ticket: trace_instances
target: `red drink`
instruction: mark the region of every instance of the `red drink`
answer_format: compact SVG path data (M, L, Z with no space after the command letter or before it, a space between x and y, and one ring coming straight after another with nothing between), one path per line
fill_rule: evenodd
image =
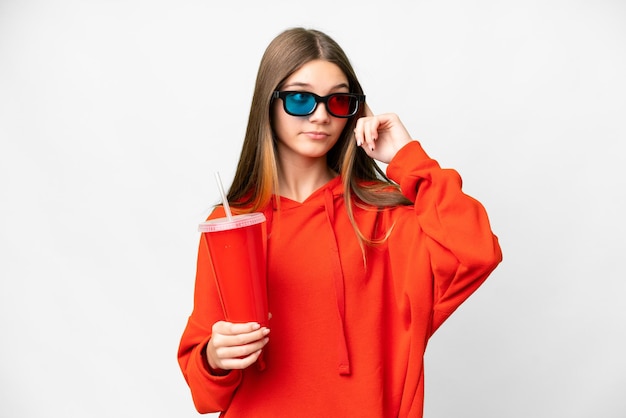
M224 314L227 321L239 323L256 322L264 326L268 326L268 309L266 275L266 231L265 216L261 213L252 213L232 216L232 220L222 218L210 220L199 225L199 231L203 233L206 241Z

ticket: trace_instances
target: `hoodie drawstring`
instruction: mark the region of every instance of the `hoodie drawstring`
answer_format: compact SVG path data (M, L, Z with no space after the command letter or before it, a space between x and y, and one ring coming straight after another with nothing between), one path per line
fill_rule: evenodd
M338 369L340 375L350 375L350 365L347 341L345 331L345 297L344 276L340 258L337 240L333 226L335 214L334 205L334 197L332 192L328 187L325 191L325 210L328 221L329 232L328 236L332 254L331 259L333 270L333 278L339 319L338 338Z

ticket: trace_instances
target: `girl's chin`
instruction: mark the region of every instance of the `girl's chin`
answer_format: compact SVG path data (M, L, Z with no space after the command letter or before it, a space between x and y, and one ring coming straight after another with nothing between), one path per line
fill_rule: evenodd
M327 140L323 141L314 141L303 141L292 146L289 146L284 143L278 145L278 152L284 157L289 157L289 156L305 158L318 158L325 157L326 155L331 149L334 144Z

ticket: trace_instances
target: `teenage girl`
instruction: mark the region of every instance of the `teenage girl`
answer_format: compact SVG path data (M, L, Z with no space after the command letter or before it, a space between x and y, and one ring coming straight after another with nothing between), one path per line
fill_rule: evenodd
M463 192L457 171L441 168L409 134L396 114L372 114L351 64L338 44L322 32L298 28L284 31L270 43L260 63L243 148L228 199L234 212L263 212L267 218L268 238L267 279L271 317L269 328L255 323L231 323L224 320L205 243L199 246L194 307L179 345L179 362L199 413L221 411L225 417L422 417L424 387L423 356L429 337L483 282L503 258L483 205ZM223 208L217 207L210 217L224 217ZM262 352L265 367L254 367ZM384 173L376 161L388 164Z

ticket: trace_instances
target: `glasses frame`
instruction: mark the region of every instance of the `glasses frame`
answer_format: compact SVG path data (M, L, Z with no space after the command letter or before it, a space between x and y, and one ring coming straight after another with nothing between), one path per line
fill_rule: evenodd
M305 91L274 91L272 95L272 100L279 98L283 101L283 108L286 113L292 116L302 117L312 115L315 111L319 103L323 103L326 107L326 111L331 115L338 118L349 118L355 115L358 111L360 107L360 103L365 102L366 95L340 92L341 93L333 93L326 96L320 96L314 93ZM311 111L305 114L296 114L288 110L285 97L290 94L308 94L314 97L315 104ZM354 111L348 115L338 115L334 113L329 109L328 102L331 98L337 96L348 96L356 99L357 105Z

